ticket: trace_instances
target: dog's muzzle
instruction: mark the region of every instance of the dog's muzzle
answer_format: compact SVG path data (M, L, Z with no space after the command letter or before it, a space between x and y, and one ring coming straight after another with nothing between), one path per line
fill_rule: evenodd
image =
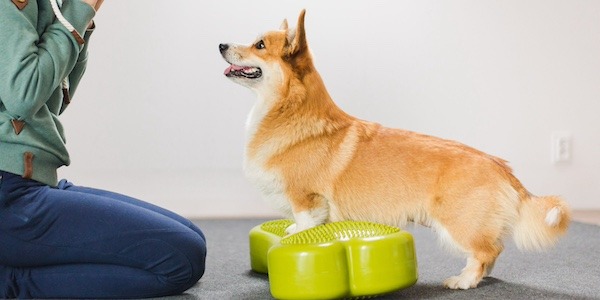
M251 79L261 78L262 74L262 70L258 67L248 66L242 66L233 64L228 61L226 54L229 48L230 48L228 44L219 44L219 50L223 57L231 65L224 71L224 75L228 77L241 77Z

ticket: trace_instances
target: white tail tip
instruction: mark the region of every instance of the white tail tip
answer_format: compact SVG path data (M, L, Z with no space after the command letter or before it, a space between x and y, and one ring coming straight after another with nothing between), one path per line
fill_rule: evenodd
M558 207L553 207L546 215L545 220L546 224L552 227L556 226L560 223L561 219L561 209Z

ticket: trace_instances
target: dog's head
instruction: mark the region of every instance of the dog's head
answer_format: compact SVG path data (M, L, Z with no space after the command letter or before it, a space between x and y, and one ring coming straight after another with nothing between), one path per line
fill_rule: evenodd
M279 30L267 32L258 38L250 45L241 45L228 43L220 44L219 49L222 56L230 65L223 74L235 82L259 92L265 89L271 90L282 83L290 72L297 72L303 68L298 66L301 61L309 61L305 57L309 57L304 27L305 10L302 10L299 16L296 29L289 29L287 20L284 20Z

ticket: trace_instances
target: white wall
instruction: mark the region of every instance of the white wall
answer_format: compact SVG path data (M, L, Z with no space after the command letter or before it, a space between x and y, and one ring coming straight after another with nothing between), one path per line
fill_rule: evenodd
M139 197L191 217L253 216L274 214L244 178L241 170L245 119L255 97L250 91L227 80L222 74L227 65L219 55L218 44L222 42L250 43L262 32L278 28L284 16L294 25L300 9L307 8L306 28L316 65L338 105L353 115L389 126L412 130L460 141L510 161L518 177L534 194L561 194L575 209L600 208L600 1L591 0L415 1L254 1L130 0L126 1L106 1L96 18L97 28L90 46L90 59L87 74L64 118L73 166L61 169L62 175L79 184L109 189ZM572 132L572 160L556 166L550 159L552 131L564 130Z

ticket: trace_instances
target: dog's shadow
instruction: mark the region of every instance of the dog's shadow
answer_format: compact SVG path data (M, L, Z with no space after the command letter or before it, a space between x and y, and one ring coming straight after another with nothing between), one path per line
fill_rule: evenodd
M507 282L493 277L487 277L480 282L477 288L465 290L454 290L445 288L439 284L428 283L416 284L413 286L396 292L378 297L376 299L451 299L500 299L506 297L509 299L567 299L592 300L591 298L542 289L535 287L514 283Z
M487 277L480 282L477 288L465 290L454 290L445 288L439 283L417 283L411 287L388 294L377 296L372 299L390 300L395 299L496 299L504 298L509 299L562 299L585 300L594 300L592 298L557 292L520 284L508 282L492 277ZM268 275L256 273L251 271L244 275L255 279L268 281ZM243 298L246 299L264 299L264 295L260 298Z

